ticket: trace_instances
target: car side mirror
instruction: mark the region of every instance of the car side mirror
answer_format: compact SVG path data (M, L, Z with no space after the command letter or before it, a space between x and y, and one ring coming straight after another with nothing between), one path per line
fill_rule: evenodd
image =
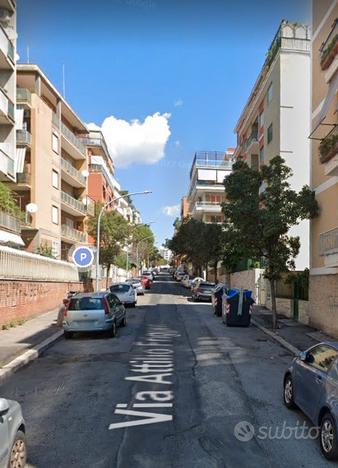
M4 414L5 413L9 410L9 405L8 401L4 398L0 398L0 415Z
M303 351L299 353L299 359L304 362L308 361L307 360L307 353L304 351Z

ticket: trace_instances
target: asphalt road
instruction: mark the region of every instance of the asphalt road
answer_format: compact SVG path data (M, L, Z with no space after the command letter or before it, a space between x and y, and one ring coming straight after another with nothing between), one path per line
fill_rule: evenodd
M45 468L94 467L147 468L286 467L319 467L331 466L321 456L317 440L305 439L297 440L286 427L297 428L304 424L312 426L300 412L286 410L281 401L281 386L283 374L291 359L290 355L255 327L245 329L225 327L213 314L210 304L196 304L188 301L186 290L163 275L150 292L140 299L136 309L128 309L128 327L119 329L117 338L81 335L69 341L60 340L40 358L14 375L0 389L0 394L5 397L18 400L22 405L27 425L30 467ZM234 426L244 421L250 423L255 434L249 441L237 440L252 436L251 431L234 435Z

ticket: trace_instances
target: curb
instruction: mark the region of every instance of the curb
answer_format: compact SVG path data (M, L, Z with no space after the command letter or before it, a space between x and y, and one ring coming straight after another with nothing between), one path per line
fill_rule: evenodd
M256 327L262 331L276 341L282 346L290 352L295 355L298 355L301 351L301 350L294 346L274 332L266 328L258 323L255 319L251 319L251 323Z
M19 369L27 365L32 361L36 359L47 349L63 336L63 332L64 331L60 330L49 337L39 344L34 346L33 348L29 349L16 358L11 361L0 369L0 385L9 377L13 374Z

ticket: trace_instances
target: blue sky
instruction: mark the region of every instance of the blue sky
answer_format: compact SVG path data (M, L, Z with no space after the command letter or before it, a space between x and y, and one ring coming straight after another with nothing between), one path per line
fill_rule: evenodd
M62 64L66 71L66 98L85 123L93 122L99 125L109 116L128 122L137 118L141 126L147 116L169 114L170 136L165 146L164 157L155 164L142 164L148 155L143 152L147 147L133 149L134 161L130 166L117 168L117 176L123 188L133 191L151 189L154 194L135 198L135 205L140 209L144 222L156 221L152 226L159 244L172 235L174 218L165 215L162 211L164 207L177 205L188 188L190 166L195 150L223 150L235 144L234 127L262 65L269 45L282 19L310 23L311 0L244 1L210 0L103 0L95 2L87 0L74 0L51 2L44 0L18 0L18 50L21 62L26 62L28 45L31 63L37 63L58 88L62 90Z

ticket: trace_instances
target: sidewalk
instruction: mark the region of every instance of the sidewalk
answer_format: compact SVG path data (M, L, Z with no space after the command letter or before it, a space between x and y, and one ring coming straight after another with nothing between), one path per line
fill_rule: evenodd
M269 310L259 306L254 306L254 310L252 316L252 323L263 331L269 332L268 334L285 347L295 353L308 348L322 341L338 341L338 340L323 333L316 329L278 314L278 328L274 334L272 331L272 314ZM287 344L291 345L288 348Z
M0 330L0 382L11 373L15 372L17 368L21 367L31 360L36 358L40 353L61 336L63 332L58 328L56 324L58 309L48 312L33 319L29 320L22 325L6 330Z

